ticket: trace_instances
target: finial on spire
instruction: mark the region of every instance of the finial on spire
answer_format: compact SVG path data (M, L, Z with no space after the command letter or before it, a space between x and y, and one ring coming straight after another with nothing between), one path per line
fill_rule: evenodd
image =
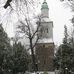
M42 4L41 10L44 9L49 9L48 6L47 2L46 1L47 0L44 0L44 2Z
M46 0L43 1L46 2Z

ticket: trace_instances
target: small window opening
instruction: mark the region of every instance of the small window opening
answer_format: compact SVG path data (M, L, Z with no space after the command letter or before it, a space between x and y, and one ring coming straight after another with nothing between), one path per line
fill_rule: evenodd
M42 46L45 47L45 45Z
M47 34L48 32L48 27L47 29Z

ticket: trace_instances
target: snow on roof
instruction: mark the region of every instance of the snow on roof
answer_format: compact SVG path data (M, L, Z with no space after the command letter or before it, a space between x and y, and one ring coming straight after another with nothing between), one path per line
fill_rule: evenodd
M46 18L41 18L41 22L51 22L51 20L49 18L45 17Z
M45 38L43 39L39 39L38 43L53 43L53 39L49 39Z

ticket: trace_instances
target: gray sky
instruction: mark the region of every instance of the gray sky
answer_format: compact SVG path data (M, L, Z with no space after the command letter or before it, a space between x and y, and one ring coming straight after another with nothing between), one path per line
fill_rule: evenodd
M54 34L54 40L55 44L58 44L62 42L64 30L64 25L65 25L69 26L67 27L70 28L72 24L71 23L70 19L72 18L72 14L70 8L67 8L66 5L63 4L59 1L61 0L47 0L49 7L49 17L53 20L54 26L54 31L53 36Z
M54 28L53 37L54 35L54 40L55 44L59 45L57 44L62 43L64 28L65 23L69 28L71 25L72 25L70 21L71 17L72 19L72 14L70 9L65 6L67 5L63 6L65 5L63 4L58 0L45 0L48 2L49 10L49 17L53 22ZM17 20L17 14L16 16L15 12L13 12L11 18L12 19L8 19L9 23L6 27L5 25L4 28L6 28L6 30L9 36L10 37L14 36L14 29L13 25L14 27ZM6 17L7 18L3 18L5 14L9 13L8 10L6 10L0 6L0 18L1 16L0 20L4 20L8 18ZM38 9L36 11L38 14L40 11L40 9L41 5L39 5ZM1 6L5 1L4 0L0 0L1 2L0 1L1 5L0 3ZM4 23L8 22L6 21L2 22ZM42 3L44 0L41 0ZM13 18L13 22L12 20Z

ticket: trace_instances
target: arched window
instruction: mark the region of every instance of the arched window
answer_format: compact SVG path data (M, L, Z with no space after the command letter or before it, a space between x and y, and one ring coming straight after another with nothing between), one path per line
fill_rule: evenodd
M47 29L47 34L48 32L48 27Z

